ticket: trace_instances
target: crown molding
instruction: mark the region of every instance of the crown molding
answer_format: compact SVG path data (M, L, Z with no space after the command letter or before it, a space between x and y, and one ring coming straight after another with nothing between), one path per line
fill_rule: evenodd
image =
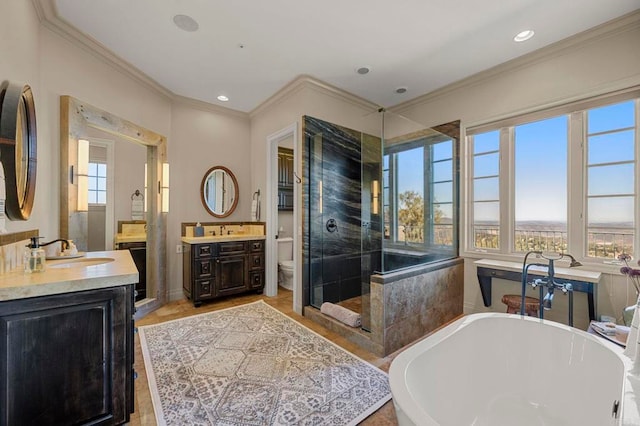
M578 46L585 46L607 38L638 28L640 24L640 9L616 19L584 31L575 35L498 65L428 93L391 107L386 110L399 114L409 109L435 100L456 91L474 86L522 68L546 61L552 58L564 55L569 50Z
M110 50L100 43L88 35L78 30L70 25L64 20L60 18L53 0L32 0L37 15L42 25L46 28L68 41L133 79L163 96L169 99L173 99L174 93L163 86L148 76L126 61L116 55Z
M303 74L298 76L284 86L278 91L249 112L249 116L253 119L265 111L290 97L301 90L306 89L311 89L323 94L349 103L361 108L368 110L377 110L380 106L356 95L352 94L309 75Z
M236 118L238 118L249 121L250 118L249 113L229 108L192 98L173 94L172 100L174 104L180 104L203 111L227 115Z

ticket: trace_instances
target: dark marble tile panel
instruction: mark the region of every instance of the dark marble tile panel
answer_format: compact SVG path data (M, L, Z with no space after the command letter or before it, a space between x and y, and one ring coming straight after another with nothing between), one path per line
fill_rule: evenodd
M341 280L340 285L340 300L346 300L361 295L361 282L359 277L355 278L349 278L345 280Z
M330 282L326 283L322 286L323 290L323 297L322 301L327 302L336 303L340 301L340 282Z

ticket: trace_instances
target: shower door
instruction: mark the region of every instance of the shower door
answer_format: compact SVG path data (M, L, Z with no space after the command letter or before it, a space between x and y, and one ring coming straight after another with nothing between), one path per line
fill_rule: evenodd
M319 308L324 302L338 303L356 312L361 312L360 300L362 277L361 257L362 243L362 220L361 213L362 187L361 134L362 133L306 116L304 121L306 170L308 186L303 197L306 195L306 208L304 244L306 273L305 280L308 286L309 302L312 306Z

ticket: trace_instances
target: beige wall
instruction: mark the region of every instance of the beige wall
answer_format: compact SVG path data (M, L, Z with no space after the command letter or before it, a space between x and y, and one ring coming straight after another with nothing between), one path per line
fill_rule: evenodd
M621 28L606 34L597 29L571 42L565 42L504 65L429 95L398 106L392 110L418 122L434 125L459 119L463 128L575 100L602 94L617 90L640 85L640 20L637 16L626 20ZM635 299L634 292L618 272L620 267L600 264L583 267L605 272L599 285L598 304L599 313L621 318L623 307L632 304ZM465 257L465 280L464 305L466 313L485 311L503 311L507 309L500 301L502 294L517 292L518 284L511 282L498 280L494 288L492 308L484 308L473 261L489 255L480 253L462 253ZM576 326L588 324L587 306L585 294L576 292L575 308ZM550 318L566 323L566 298L556 296ZM464 222L467 206L463 184L461 199L461 208L463 239L465 235ZM466 165L463 157L461 167L464 176Z
M328 87L324 89L315 83L306 83L304 77L293 82L284 90L285 94L274 100L266 107L261 107L251 115L251 154L252 180L254 188L260 188L264 191L267 178L266 164L267 154L267 137L272 134L296 122L301 133L301 119L303 115L308 115L353 129L360 129L373 131L378 128L372 124L372 118L371 114L377 107L373 104ZM296 149L300 149L302 134L297 142Z
M37 128L41 134L43 130L41 118L46 112L44 105L41 101L42 95L40 79L40 36L41 28L31 2L27 1L2 1L0 5L0 14L2 21L0 28L0 82L7 80L29 84L32 88L36 104ZM12 232L52 226L53 222L57 223L58 217L57 212L53 217L47 212L54 201L57 206L57 188L52 188L53 193L49 190L43 192L37 191L34 203L34 208L31 219L27 222L17 222L7 221L7 231ZM45 186L51 187L51 171L47 161L39 161L36 182L38 188ZM38 154L43 155L47 158L52 153L52 148L46 145L38 148Z
M69 95L168 137L168 156L171 167L171 179L170 212L168 222L168 284L171 297L181 297L181 254L176 254L175 246L179 241L181 221L211 220L202 206L199 197L200 180L207 168L219 163L228 167L238 176L241 196L237 212L229 220L245 220L249 218L251 190L248 118L239 119L232 114L208 111L174 102L166 94L128 75L90 50L41 25L31 1L2 1L0 5L0 16L7 17L0 26L0 80L22 81L31 85L36 102L38 138L38 162L35 204L31 218L26 222L8 221L7 227L9 232L38 228L47 238L57 236L59 228L59 96Z
M178 101L173 103L171 115L172 131L168 146L168 155L171 166L170 214L168 218L169 288L171 300L182 298L182 255L176 253L176 245L180 243L180 223L191 221L213 222L219 220L208 214L202 204L200 194L201 181L208 169L216 165L225 166L233 172L238 182L239 192L238 204L234 213L221 221L250 221L251 196L255 190L251 182L250 153L250 126L248 116L212 107L197 108L186 103Z

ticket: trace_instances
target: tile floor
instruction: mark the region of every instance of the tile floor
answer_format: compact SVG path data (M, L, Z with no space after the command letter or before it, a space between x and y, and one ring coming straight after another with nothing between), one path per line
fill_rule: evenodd
M273 298L252 294L232 297L204 304L200 308L196 308L187 300L183 300L172 302L136 322L136 326L155 324L196 314L227 308L262 299L267 303L350 352L387 372L394 354L381 358L364 350L335 333L293 312L292 305L292 292L280 288L278 296ZM140 345L139 336L135 336L135 369L138 375L135 385L135 411L132 415L130 425L137 426L147 426L156 425L155 417ZM390 401L360 424L366 426L376 426L397 425L393 403Z

